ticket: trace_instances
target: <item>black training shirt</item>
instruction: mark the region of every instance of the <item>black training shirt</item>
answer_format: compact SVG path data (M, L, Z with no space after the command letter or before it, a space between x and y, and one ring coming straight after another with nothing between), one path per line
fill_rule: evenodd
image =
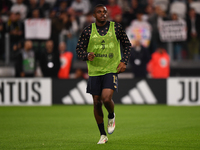
M119 23L115 23L114 27L115 29L115 33L118 40L120 40L121 43L123 47L123 56L121 60L122 63L123 61L126 65L128 63L130 56L130 47L131 45L129 40L125 32L122 27ZM87 52L87 48L89 41L90 38L92 25L88 25L83 31L79 38L78 44L77 45L76 50L78 57L79 58L83 60L87 60L88 53ZM106 21L108 22L103 26L96 26L97 28L98 33L102 36L106 35L108 31L110 25L110 21Z

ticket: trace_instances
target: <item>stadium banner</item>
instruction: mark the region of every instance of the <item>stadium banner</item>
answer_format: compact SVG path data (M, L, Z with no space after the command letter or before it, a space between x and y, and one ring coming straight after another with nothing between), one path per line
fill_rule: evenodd
M200 105L200 78L191 77L186 78L180 77L178 78L171 78L167 79L167 105L189 105L187 106L196 105Z
M159 20L158 24L159 34L160 36L160 40L163 42L169 42L184 41L188 38L187 37L186 22L184 20L170 21L165 21Z
M164 79L119 79L119 83L118 92L114 92L113 99L116 104L166 104L166 80ZM93 104L93 100L91 95L87 93L86 94L87 80L69 79L63 80L57 79L53 79L52 85L53 95L53 104L62 104L69 105L76 104L80 105L89 104Z
M49 19L26 19L25 22L25 38L28 39L41 39L46 40L44 39L49 39L51 34L51 20Z
M52 83L51 79L45 78L21 78L23 79L17 78L1 78L0 81L0 106L28 106L47 105L52 105Z

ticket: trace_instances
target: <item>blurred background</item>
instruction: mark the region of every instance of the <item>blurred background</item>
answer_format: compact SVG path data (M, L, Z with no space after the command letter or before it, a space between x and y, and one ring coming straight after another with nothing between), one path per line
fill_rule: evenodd
M109 20L117 22L121 24L126 32L132 44L131 57L130 62L125 73L120 75L120 78L160 78L187 76L200 76L200 60L200 1L198 0L1 0L0 5L0 77L41 77L64 78L68 79L79 78L87 79L87 68L86 63L78 59L76 55L76 45L80 34L83 29L91 23L95 21L92 15L94 6L98 4L103 4L107 7Z

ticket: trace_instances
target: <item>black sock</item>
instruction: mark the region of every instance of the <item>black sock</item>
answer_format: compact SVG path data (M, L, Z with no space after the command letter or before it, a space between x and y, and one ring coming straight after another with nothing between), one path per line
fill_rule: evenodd
M100 123L102 124L98 124L98 127L101 135L106 135L106 133L104 127L104 123Z
M114 117L114 112L110 113L109 112L108 117L109 119L113 119Z

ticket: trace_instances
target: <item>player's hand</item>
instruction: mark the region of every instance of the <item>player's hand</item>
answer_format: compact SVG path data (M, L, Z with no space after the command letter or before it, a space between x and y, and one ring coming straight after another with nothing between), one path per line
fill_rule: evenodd
M88 59L89 61L93 61L95 56L94 53L95 52L90 52L88 55Z
M118 71L117 73L120 73L124 72L126 69L126 64L124 62L120 62L120 63L117 68L117 72Z

